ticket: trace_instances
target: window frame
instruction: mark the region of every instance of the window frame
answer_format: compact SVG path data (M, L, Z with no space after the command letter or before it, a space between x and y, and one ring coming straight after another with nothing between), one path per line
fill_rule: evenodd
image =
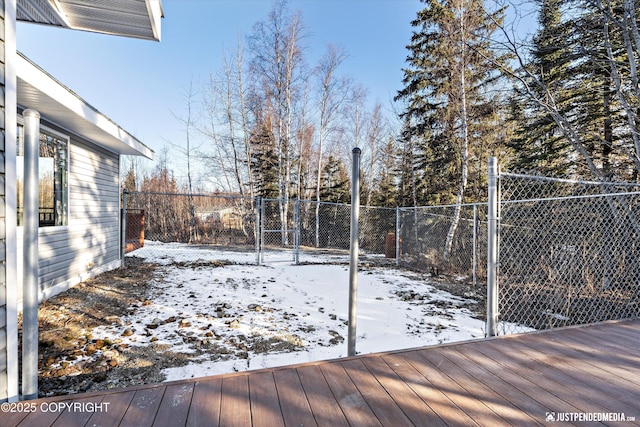
M69 228L70 212L70 188L69 179L70 173L71 153L70 155L71 140L70 136L45 125L41 123L40 130L39 141L42 141L42 134L50 136L65 143L65 159L66 167L64 173L64 186L66 187L64 193L65 201L64 205L65 209L64 215L66 222L60 225L42 225L40 218L38 228L40 233L46 230L57 231L63 230ZM16 163L21 159L25 159L23 155L19 155L20 151L20 146L24 147L24 118L19 113L18 117L16 141ZM20 197L16 194L16 219L19 220L22 214L18 211ZM16 182L24 181L24 168L22 168L22 174L21 178L16 164ZM18 230L22 229L24 225L18 224ZM18 192L18 189L16 185L16 193ZM54 165L54 175L56 169Z

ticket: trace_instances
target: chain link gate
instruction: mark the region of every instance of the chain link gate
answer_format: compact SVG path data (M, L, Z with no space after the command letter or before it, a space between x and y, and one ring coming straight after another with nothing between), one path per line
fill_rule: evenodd
M544 329L640 316L640 192L635 192L639 186L609 182L595 182L559 179L509 173L499 173L499 204L498 321L499 334L514 333L535 329Z

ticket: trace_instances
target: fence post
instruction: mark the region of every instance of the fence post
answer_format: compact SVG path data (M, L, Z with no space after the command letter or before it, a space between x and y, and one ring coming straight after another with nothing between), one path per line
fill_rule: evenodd
M400 262L401 249L400 244L400 207L396 207L396 235L395 240L396 248L395 247L396 254L396 258L395 256L396 262L396 266L399 266Z
M255 201L255 227L254 234L255 232L256 255L256 264L260 265L261 260L260 256L261 240L261 200L260 196L256 196Z
M353 155L352 176L351 201L351 222L350 245L349 295L348 344L348 356L354 356L356 353L356 317L358 270L359 234L359 216L360 200L359 187L360 165L360 158L361 150L356 146L352 151Z
M473 286L475 287L477 284L477 253L478 231L478 213L477 206L475 203L473 206L473 243L472 266L472 270Z
M259 227L260 235L259 243L260 241L259 253L260 259L259 264L264 262L264 239L265 235L264 230L265 206L265 202L261 197L260 202L260 223Z
M128 193L126 189L123 190L122 202L123 206L122 208L121 229L121 267L125 267L126 242L127 214L127 195Z
M294 243L294 261L297 266L299 263L300 238L300 223L301 219L300 212L300 202L297 198L294 203L294 237L293 235Z
M491 337L498 335L498 279L497 275L498 263L498 204L498 197L497 186L498 172L497 157L490 157L488 164L488 226L487 267L487 335Z

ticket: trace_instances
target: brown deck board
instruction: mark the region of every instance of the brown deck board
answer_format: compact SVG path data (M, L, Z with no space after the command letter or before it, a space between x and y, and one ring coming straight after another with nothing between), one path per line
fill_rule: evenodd
M166 387L154 387L147 389L140 389L136 391L130 405L121 421L121 426L135 426L137 427L152 426L155 419L156 413L160 405Z
M562 353L568 356L574 361L573 365L583 365L583 369L589 370L589 366L597 367L601 367L606 370L609 374L614 375L631 380L638 377L635 375L640 368L640 360L634 357L638 353L627 352L627 350L618 346L605 346L600 344L602 340L597 341L593 340L587 342L588 337L582 336L566 335L563 339L562 343L563 347ZM528 345L538 350L542 346L547 349L549 343L541 340L537 337L533 337ZM612 362L605 365L601 363L604 360Z
M521 362L518 366L511 365L511 369L518 369L524 372L548 392L577 409L575 412L609 412L614 408L601 406L598 402L603 398L611 403L613 399L603 396L601 391L593 388L590 383L580 376L576 377L569 374L568 369L556 363L553 356L546 354L538 360L534 358L543 354L535 351L513 339L512 350L519 355L513 355ZM559 400L558 407L553 412L574 412L565 409ZM494 346L495 342L490 343Z
M92 426L111 427L117 427L120 423L135 394L135 391L125 391L123 392L106 395L102 402L105 409L94 412L86 425Z
M420 397L443 422L447 425L459 424L468 426L477 425L473 419L465 412L451 401L443 391L439 389L433 384L405 358L408 355L405 353L385 355L384 358L388 365L392 367L394 371L416 395ZM436 425L437 421L433 423Z
M385 361L382 357L370 357L361 359L367 368L375 377L385 390L406 416L415 426L444 426L445 424L442 420L404 381Z
M61 412L55 411L46 411L38 410L35 412L29 412L17 425L30 427L43 426L51 426L61 414ZM4 426L6 422L7 427L12 425L8 421L4 419L4 412L0 416L0 425Z
M31 413L0 413L0 427L90 426L242 426L359 426L518 425L544 425L547 413L623 413L636 419L626 420L625 425L640 425L640 319L634 319L453 344L383 353L248 372L185 380L120 390L57 397L31 401L41 409ZM45 411L42 405L62 402L109 404L107 411Z
M297 370L292 369L286 370L277 370L273 372L283 417L285 425L298 426L314 426L318 424L316 423L308 401L299 379Z
M575 409L583 410L590 405L593 407L594 403L590 398L597 398L598 391L593 390L584 383L571 376L561 367L554 365L555 361L552 355L544 352L534 351L529 347L515 341L510 343L510 348L496 347L493 342L488 345L503 354L503 364L510 369L517 370L533 380L547 391L562 400L573 405ZM584 389L576 389L577 393L571 391L571 385ZM506 360L506 355L510 355L512 360ZM481 352L485 347L480 347Z
M221 399L222 379L210 379L208 380L198 380L195 384L186 426L190 427L218 427L221 407Z
M409 353L407 358L413 365L417 369L448 397L455 405L464 409L475 422L483 426L491 425L493 426L504 425L504 420L488 408L482 400L477 398L475 394L476 390L469 391L460 384L461 380L458 376L458 372L449 372L444 369L443 365L453 368L444 357L436 355L434 358L422 351L417 351L414 353ZM472 382L466 385L470 388L474 388L479 385Z
M412 426L411 422L393 399L389 395L379 382L366 367L361 359L353 359L340 363L358 389L361 395L368 403L370 407L382 425L405 426Z
M490 346L481 346L484 353L480 351L480 346L467 345L456 350L473 363L477 365L478 369L484 369L487 376L492 376L501 380L504 384L504 386L491 380L485 380L485 383L500 393L505 393L510 401L523 411L536 419L536 421L541 421L538 417L552 411L557 408L558 400L554 395L551 395L544 389L535 383L535 378L528 377L525 373L517 369L513 369L500 363L488 356L491 352ZM577 412L577 407L572 409ZM475 368L469 371L474 372Z
M8 407L7 410L0 412L0 424L10 426L15 426L19 425L22 420L26 418L29 414L28 412L20 411L12 412Z
M317 366L305 366L297 369L300 380L310 405L318 426L334 427L349 426L347 420L339 405L335 399L319 367Z
M186 423L194 387L194 383L187 383L185 384L175 384L167 386L154 422L154 426L161 427L167 427L184 426Z
M459 393L463 393L471 399L475 399L481 405L477 414L473 418L482 425L524 425L531 422L531 419L520 411L501 396L488 387L481 381L475 381L473 376L449 360L443 351L425 352L424 351L419 354L430 362L436 367L444 372L459 385Z
M95 404L99 403L103 400L104 396L95 396L86 398L72 401L74 402L69 402L73 407L64 410L52 425L54 427L80 427L84 426L94 413L87 410L82 409L84 405L91 403ZM75 406L79 403L78 407Z
M249 377L249 384L251 404L251 409L254 426L275 427L284 426L284 423L274 377L273 372L263 372Z
M604 370L598 365L591 365L587 367L577 366L575 359L568 359L560 357L552 356L550 365L541 365L541 370L549 375L561 375L556 371L560 370L566 386L587 396L605 412L628 412L638 408L640 400L640 386L625 378L615 376ZM589 384L589 391L584 391L584 383Z
M321 370L336 400L340 406L348 421L352 425L375 426L381 425L369 406L359 391L341 365L337 363L330 363L332 364L321 365Z
M548 409L541 405L521 390L504 381L493 372L489 370L487 366L481 365L466 356L467 348L451 348L442 348L441 354L443 355L462 370L466 372L489 389L495 394L497 407L495 405L492 409L504 418L511 424L520 425L529 425L540 424L544 419L541 415L547 413ZM505 414L507 407L510 415ZM500 399L505 399L501 403Z
M241 375L224 378L222 380L220 426L250 426L252 421L249 396L248 375Z
M533 339L525 343L517 343L520 345L528 346L532 352L548 351L550 355L548 357L553 360L553 363L562 363L567 365L567 371L590 375L596 375L605 374L608 379L618 381L622 380L623 383L629 382L626 387L627 391L635 390L634 393L640 392L640 385L637 381L637 373L640 368L640 363L632 358L608 351L585 348L583 343L568 338L564 340L564 344L561 349L557 348L557 344L553 347L547 342L541 341L536 337L532 337Z

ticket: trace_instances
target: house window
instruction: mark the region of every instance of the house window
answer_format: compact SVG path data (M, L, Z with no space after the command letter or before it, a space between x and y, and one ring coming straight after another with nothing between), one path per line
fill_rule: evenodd
M41 127L39 153L39 227L63 226L68 224L68 185L67 181L68 171L68 138L57 134ZM24 199L23 195L24 179L24 145L23 138L24 132L23 127L19 124L18 129L17 164L17 206L18 226L24 225L23 216Z

